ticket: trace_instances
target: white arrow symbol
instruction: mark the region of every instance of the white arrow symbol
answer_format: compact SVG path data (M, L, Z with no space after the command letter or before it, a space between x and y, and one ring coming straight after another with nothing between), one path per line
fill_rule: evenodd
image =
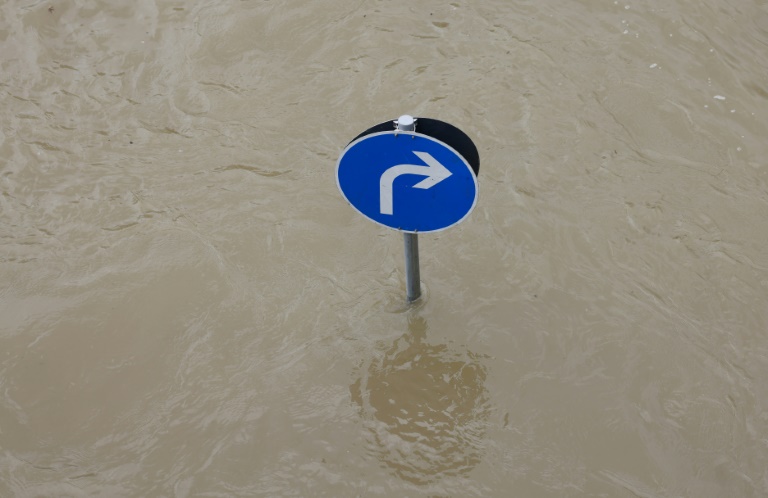
M425 189L430 188L445 179L451 176L451 172L432 156L428 153L424 152L412 151L428 166L409 164L402 164L391 167L384 172L380 179L380 213L389 215L393 214L393 184L396 178L401 175L408 174L426 176L428 177L413 186L414 188Z

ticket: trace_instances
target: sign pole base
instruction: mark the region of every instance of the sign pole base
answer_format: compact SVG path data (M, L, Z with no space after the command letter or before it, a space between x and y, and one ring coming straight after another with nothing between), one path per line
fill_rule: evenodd
M404 233L405 262L406 280L406 295L408 303L412 303L421 297L420 280L419 254L418 245L418 235L415 233Z

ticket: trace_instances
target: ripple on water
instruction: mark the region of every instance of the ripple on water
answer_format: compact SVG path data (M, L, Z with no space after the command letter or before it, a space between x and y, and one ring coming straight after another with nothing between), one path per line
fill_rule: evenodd
M489 408L488 393L484 385L487 373L479 356L467 351L458 351L444 344L430 344L425 341L427 325L423 318L410 318L408 332L394 341L383 356L374 360L351 387L352 398L360 407L370 452L399 477L415 484L434 483L444 477L467 475L481 460Z

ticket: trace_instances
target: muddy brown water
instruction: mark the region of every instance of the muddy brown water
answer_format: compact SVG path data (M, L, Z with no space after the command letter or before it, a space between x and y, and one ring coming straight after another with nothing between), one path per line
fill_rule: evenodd
M768 46L768 1L708 0L693 2L587 0L567 1L192 1L6 0L0 10L0 497L226 497L233 496L768 497ZM420 236L423 301L405 306L402 236L365 220L342 200L333 175L342 148L362 130L404 113L450 121L473 138L481 154L480 199L472 215L455 229Z

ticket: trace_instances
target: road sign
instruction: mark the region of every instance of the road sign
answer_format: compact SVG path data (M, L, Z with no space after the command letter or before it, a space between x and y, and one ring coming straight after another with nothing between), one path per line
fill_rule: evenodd
M469 215L477 202L478 192L476 173L479 164L470 165L466 158L450 145L422 132L420 117L416 122L417 132L397 130L381 131L383 124L373 128L350 143L343 152L337 164L336 177L341 192L354 208L370 220L387 227L411 233L440 231L459 223ZM439 121L423 119L427 122L437 123L459 133L471 146L460 140L449 139L465 151L472 161L478 163L476 150L468 137L457 129Z

